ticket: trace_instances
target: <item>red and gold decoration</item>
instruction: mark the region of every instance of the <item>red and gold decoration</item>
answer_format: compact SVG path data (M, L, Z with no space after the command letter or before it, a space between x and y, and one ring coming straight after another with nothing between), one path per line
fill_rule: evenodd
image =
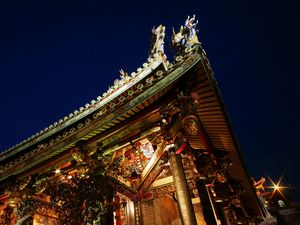
M147 160L150 160L153 155L154 151L154 149L152 145L149 141L148 139L144 139L138 142L140 143L139 146L140 150L142 151L145 156Z

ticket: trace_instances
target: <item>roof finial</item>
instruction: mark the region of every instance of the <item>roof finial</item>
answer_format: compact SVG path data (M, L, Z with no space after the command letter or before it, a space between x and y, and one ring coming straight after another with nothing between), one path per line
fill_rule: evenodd
M164 53L164 44L165 30L165 26L161 25L160 24L157 28L153 27L152 30L151 51L150 49L149 55L152 56L156 53L160 52L163 53Z
M199 44L198 38L196 32L196 27L198 23L198 19L197 21L195 15L193 15L193 17L188 16L184 24L184 26L181 26L179 31L177 34L173 28L173 30L172 43L174 47L178 48L179 52L181 52L187 48L192 48L195 44Z

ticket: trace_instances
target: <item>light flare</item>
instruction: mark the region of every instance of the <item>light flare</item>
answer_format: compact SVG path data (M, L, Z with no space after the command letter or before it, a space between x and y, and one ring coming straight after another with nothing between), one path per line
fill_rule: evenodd
M268 176L267 176L270 181L272 185L273 186L266 186L266 188L270 188L273 189L271 196L271 198L273 197L276 192L278 192L285 200L286 198L283 192L284 189L289 188L285 186L281 186L280 184L282 180L283 176L282 174L281 177L279 179L277 183L276 183Z

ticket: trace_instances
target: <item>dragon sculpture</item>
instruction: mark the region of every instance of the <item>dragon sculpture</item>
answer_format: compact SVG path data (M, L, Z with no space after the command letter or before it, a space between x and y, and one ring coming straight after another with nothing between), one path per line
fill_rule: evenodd
M194 14L192 18L191 19L189 15L186 21L185 20L184 26L181 26L179 31L180 32L176 33L173 27L172 44L175 48L178 48L179 52L186 49L186 48L190 49L191 48L196 44L200 44L198 40L197 34L196 27L198 23L198 19L197 21Z

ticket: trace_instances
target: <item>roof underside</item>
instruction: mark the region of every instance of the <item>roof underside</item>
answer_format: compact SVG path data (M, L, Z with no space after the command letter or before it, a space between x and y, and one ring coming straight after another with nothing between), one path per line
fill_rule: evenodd
M229 158L232 164L227 170L230 173L231 177L241 182L246 190L246 194L249 200L249 202L252 206L257 204L256 199L257 199L252 187L249 182L249 178L241 152L232 128L222 99L215 79L214 78L213 72L206 57L204 51L201 54L201 63L198 64L189 72L190 76L186 82L190 82L193 87L193 93L199 97L198 101L199 105L198 111L198 115L211 142L214 149L220 152L224 152ZM195 86L191 83L197 84Z

